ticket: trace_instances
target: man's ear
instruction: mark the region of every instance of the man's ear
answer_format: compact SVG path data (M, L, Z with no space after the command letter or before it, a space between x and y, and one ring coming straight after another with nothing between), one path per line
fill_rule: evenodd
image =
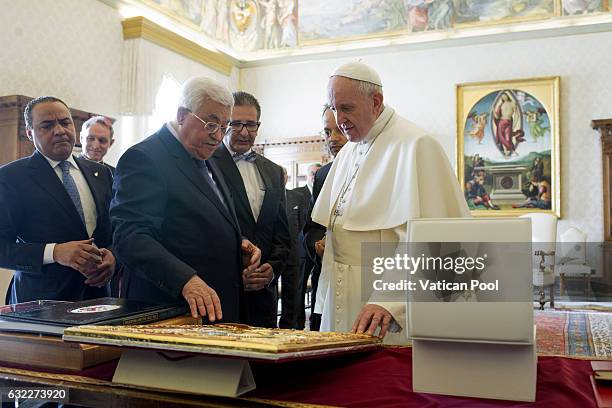
M29 140L33 142L33 133L32 135L33 129L30 127L26 127L26 136L27 136Z
M109 148L114 144L115 140L113 137L110 141Z
M177 111L177 123L180 125L182 125L185 119L189 112L189 111L187 108L183 107L179 107Z
M374 104L374 108L375 112L379 113L382 111L383 101L383 96L382 94L378 92L374 92L373 97Z

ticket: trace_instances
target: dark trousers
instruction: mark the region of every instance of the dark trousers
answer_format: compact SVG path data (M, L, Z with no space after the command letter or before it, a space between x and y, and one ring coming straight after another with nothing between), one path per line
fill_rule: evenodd
M279 328L293 329L304 328L298 326L298 322L300 314L300 306L303 315L304 302L301 298L301 290L302 272L298 264L290 265L289 263L281 276L281 315L279 323Z
M313 262L307 256L302 264L302 270L303 278L301 282L301 302L300 313L298 321L298 328L305 328L305 303L308 279L311 278L311 297L310 308L311 312L310 319L310 330L319 332L321 320L321 315L314 313L316 301L316 296L319 278L321 271L321 266Z

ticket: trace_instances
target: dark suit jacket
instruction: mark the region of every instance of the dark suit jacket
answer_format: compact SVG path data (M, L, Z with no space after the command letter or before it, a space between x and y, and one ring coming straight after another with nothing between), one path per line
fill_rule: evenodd
M104 165L106 167L110 170L112 176L114 176L115 172L115 167L114 167L107 163L103 162L102 162L98 164L100 164ZM78 157L84 159L89 160L82 152Z
M308 187L306 185L304 186L295 188L292 191L296 192L302 195L310 202L312 195Z
M307 196L295 190L286 190L286 206L289 230L291 241L291 250L288 259L285 271L282 275L282 306L281 317L279 321L279 327L284 328L299 329L298 322L300 314L303 310L304 299L302 295L303 289L303 275L301 269L300 251L302 238L302 230L307 220L309 205L309 201Z
M291 249L288 264L299 265L300 251L299 252L302 231L308 219L309 213L310 200L308 196L293 189L293 190L286 190L287 207L286 205L291 243Z
M304 241L308 257L313 264L318 264L320 273L320 260L314 249L315 242L323 238L325 234L326 228L312 221L311 216L312 210L332 165L332 161L323 166L315 173L315 177L313 185L313 191L310 203L310 207L308 215L308 219L304 228Z
M115 172L116 168L104 162L102 164L110 170L112 176L114 177Z
M84 284L85 277L76 270L55 263L43 265L44 248L47 243L59 243L88 239L87 230L80 217L64 186L47 161L40 153L34 152L31 156L12 162L0 168L0 266L15 271L11 288L10 303L44 299L73 301L108 296L108 287L100 288L91 287ZM97 209L97 224L93 237L98 247L110 247L112 235L108 211L111 198L112 177L109 171L102 165L84 159L74 158L89 186Z
M233 196L237 216L243 236L259 247L262 253L261 263L268 263L273 267L274 279L267 287L255 292L245 292L248 324L263 327L277 327L277 279L285 268L289 252L290 242L285 205L285 197L284 180L282 168L259 154L256 158L255 163L265 185L266 190L260 211L258 219L254 219L244 184L238 168L226 147L223 143L213 155L212 161L217 164L223 173Z
M130 299L161 303L183 301L182 288L196 274L217 292L222 304L223 322L240 322L240 300L242 295L241 272L241 235L229 192L217 167L208 160L208 165L227 205L224 205L200 172L194 161L182 145L164 126L155 134L127 150L119 161L114 179L115 195L111 204L111 219L115 230L114 237L119 259L124 265L126 279L121 294Z

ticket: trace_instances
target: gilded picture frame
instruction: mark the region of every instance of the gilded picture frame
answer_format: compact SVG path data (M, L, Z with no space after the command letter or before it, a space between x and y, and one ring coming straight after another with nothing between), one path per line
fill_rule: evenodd
M560 135L559 119L560 115L560 76L551 77L456 84L457 120L456 166L457 175L472 215L477 216L517 216L532 212L549 213L561 218Z

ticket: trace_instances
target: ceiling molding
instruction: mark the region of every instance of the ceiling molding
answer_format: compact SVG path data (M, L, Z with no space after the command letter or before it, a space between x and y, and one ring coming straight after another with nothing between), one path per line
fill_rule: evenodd
M124 19L122 22L124 40L142 38L182 55L206 66L228 76L230 75L234 66L233 61L226 55L222 53L209 50L141 16Z
M282 64L305 62L334 58L359 57L366 55L454 47L558 37L607 32L612 32L612 13L591 17L584 17L580 19L569 17L559 18L553 21L540 21L516 24L500 25L478 28L467 28L409 35L405 34L379 38L365 39L361 41L346 41L341 43L316 45L280 50L245 53L237 64L240 69Z
M169 17L150 10L134 0L99 0L121 11L120 5L129 5L134 8L133 12L143 13L144 17L134 17L123 21L125 39L129 35L140 36L188 57L227 75L233 67L238 68L238 83L242 82L241 71L245 69L274 65L305 62L335 58L359 57L389 53L517 41L607 32L612 31L612 13L608 12L585 16L566 16L540 20L485 25L477 27L461 27L450 30L413 33L398 32L340 39L334 42L324 42L320 44L305 44L292 48L238 52L227 45L219 44L209 39L201 32L177 23ZM138 33L138 19L143 20L140 24L142 34L131 33L132 29ZM135 27L126 27L127 21Z

